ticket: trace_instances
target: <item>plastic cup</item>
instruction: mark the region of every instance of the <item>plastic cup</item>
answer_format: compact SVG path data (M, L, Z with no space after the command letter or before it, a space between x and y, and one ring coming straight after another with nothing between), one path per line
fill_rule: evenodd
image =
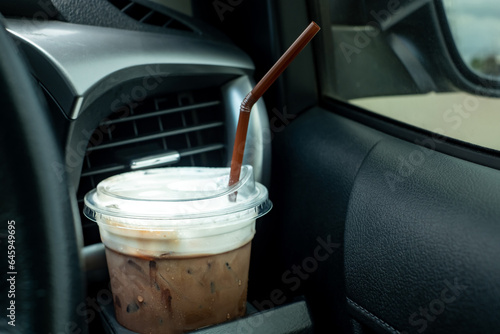
M254 181L252 166L242 166L240 182L228 188L229 168L164 168L126 173L107 178L85 196L84 215L98 223L102 241L106 247L106 254L117 321L125 327L140 333L181 333L236 318L245 314L251 241L255 233L255 221L272 208L266 187ZM234 192L238 194L236 202L232 202L228 196Z

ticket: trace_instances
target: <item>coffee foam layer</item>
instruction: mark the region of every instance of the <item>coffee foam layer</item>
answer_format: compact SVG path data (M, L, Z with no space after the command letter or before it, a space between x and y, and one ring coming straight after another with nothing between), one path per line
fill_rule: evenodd
M109 248L121 253L138 257L166 258L171 257L188 257L223 253L240 247L252 240L255 233L255 220L243 221L239 224L211 230L215 234L209 234L197 232L192 234L189 239L186 232L172 231L136 230L127 229L117 226L100 224L100 232L103 243Z
M102 181L97 188L85 196L85 215L99 224L101 237L106 246L116 251L132 255L157 257L164 256L190 256L204 254L216 254L238 248L252 239L255 232L255 220L270 210L272 205L268 198L267 189L259 183L254 182L251 166L243 166L241 181L233 187L227 187L229 168L166 168L120 174ZM236 201L232 201L230 195L237 193Z

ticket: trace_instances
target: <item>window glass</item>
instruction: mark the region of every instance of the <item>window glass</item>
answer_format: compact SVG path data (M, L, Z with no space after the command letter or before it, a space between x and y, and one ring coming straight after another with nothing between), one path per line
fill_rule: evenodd
M456 0L445 0L443 2L450 29L456 46L464 61L470 69L482 75L494 77L496 79L500 79L500 1L496 0L476 0L472 1Z
M321 71L323 92L327 96L345 101L362 108L447 137L500 151L499 127L500 123L500 90L490 83L500 80L500 0L437 0L433 1L403 0L328 0L319 2L323 21L331 23L328 32L323 25L324 45L324 60ZM478 79L472 81L459 71L451 52L454 47L458 50L464 61ZM446 33L448 25L454 38L448 38ZM331 8L323 8L328 4Z

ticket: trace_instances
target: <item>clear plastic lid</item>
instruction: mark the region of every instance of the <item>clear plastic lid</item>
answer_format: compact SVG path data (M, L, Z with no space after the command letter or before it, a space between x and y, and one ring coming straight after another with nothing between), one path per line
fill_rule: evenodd
M272 207L267 190L264 186L254 181L253 170L251 166L242 166L240 181L232 187L228 187L229 168L184 167L170 168L162 168L131 172L113 176L100 182L97 187L85 196L84 215L100 224L107 224L124 228L154 231L166 231L200 228L207 228L215 223L226 225L236 220L249 220L258 218L267 213ZM235 202L230 199L231 194L237 194Z

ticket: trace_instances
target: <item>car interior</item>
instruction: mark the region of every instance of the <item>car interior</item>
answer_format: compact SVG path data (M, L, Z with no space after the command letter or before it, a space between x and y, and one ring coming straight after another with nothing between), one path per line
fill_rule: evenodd
M500 38L500 5L495 1L411 0L2 0L0 4L0 243L2 268L0 333L134 333L116 321L105 252L97 224L83 215L84 196L107 177L135 170L182 166L229 167L241 101L313 20L322 28L252 109L243 163L253 166L255 180L267 187L274 209L258 220L252 246L245 316L193 331L197 333L290 333L500 333Z

